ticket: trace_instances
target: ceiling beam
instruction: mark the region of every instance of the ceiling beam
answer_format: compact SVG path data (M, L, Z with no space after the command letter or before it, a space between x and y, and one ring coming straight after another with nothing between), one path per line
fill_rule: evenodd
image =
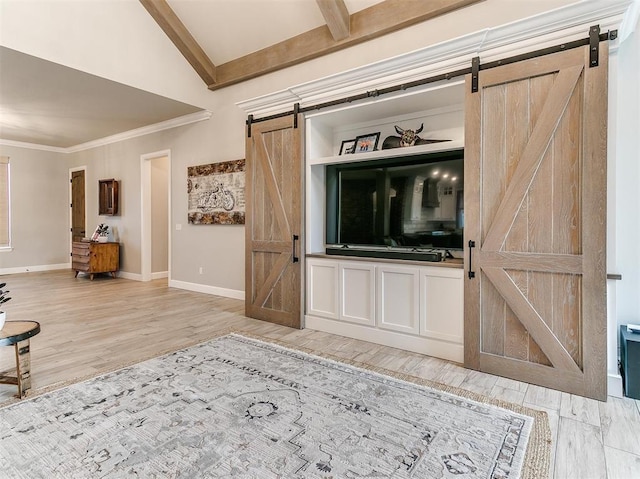
M217 82L208 84L209 89L214 90L244 81L343 49L433 18L484 0L387 0L350 15L350 36L340 41L334 40L327 26L322 26L258 51L217 66L216 71Z
M216 83L216 68L209 58L165 0L139 0L144 7L191 65L206 84L210 86Z
M350 34L350 16L344 0L316 0L319 8L325 20L333 38L336 41L345 40Z

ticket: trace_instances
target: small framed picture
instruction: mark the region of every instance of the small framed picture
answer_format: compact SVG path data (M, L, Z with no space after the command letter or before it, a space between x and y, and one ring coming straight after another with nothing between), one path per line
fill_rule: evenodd
M341 147L340 150L339 155L351 154L354 153L354 149L356 142L355 138L350 140L346 140L342 141Z
M380 132L376 132L378 133L373 133L356 137L355 144L354 153L359 153L375 151L380 137Z

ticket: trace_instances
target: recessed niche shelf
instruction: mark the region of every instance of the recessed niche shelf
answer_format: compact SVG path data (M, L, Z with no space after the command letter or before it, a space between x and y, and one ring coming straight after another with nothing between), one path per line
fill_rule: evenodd
M114 179L106 179L104 180L99 180L99 215L118 215L118 182Z

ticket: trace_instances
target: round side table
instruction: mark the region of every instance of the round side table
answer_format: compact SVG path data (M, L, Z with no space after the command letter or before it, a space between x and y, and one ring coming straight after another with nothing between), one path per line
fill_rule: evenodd
M30 360L30 338L36 335L40 332L40 324L35 321L6 321L4 327L0 331L0 346L14 346L16 357L16 376L8 374L12 371L0 373L0 384L10 384L17 385L18 389L18 397L23 398L31 387Z

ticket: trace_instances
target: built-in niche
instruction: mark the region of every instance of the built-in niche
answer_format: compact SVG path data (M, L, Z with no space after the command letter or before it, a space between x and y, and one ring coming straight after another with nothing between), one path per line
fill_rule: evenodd
M118 182L114 179L106 179L104 180L99 180L99 215L118 215Z

